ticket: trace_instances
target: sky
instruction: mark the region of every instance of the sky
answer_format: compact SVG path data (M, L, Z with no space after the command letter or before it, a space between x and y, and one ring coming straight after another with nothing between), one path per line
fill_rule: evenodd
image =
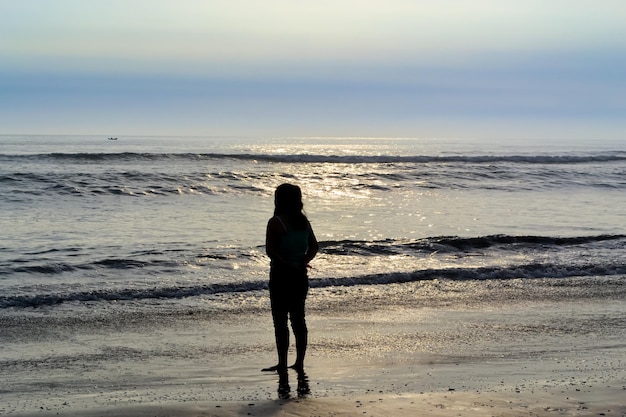
M623 138L626 131L626 2L622 0L379 0L318 0L312 3L298 0L20 0L0 0L0 134L193 135L425 137L484 137L520 140L527 138Z

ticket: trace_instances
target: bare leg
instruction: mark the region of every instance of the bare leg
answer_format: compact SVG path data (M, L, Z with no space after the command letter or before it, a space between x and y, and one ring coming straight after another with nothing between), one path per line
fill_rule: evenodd
M295 363L290 367L297 370L304 370L304 361L306 353L308 341L308 330L306 324L304 306L304 298L296 310L291 312L291 323L295 338L296 346L296 352L297 354Z
M274 366L262 369L262 371L274 372L275 371L281 372L287 370L287 363L289 340L288 318L288 314L286 310L280 307L279 302L273 298L271 299L272 307L272 315L274 324L275 336L278 358L278 364Z

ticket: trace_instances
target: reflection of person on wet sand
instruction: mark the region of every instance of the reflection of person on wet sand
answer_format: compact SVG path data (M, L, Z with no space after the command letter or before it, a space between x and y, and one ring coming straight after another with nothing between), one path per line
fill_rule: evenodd
M297 398L303 398L307 397L311 393L309 384L308 377L302 369L297 371ZM288 374L287 370L279 371L278 394L279 398L283 399L287 399L291 398L291 389L289 383Z
M262 370L271 371L286 372L289 342L288 318L290 320L296 343L296 361L291 367L299 371L303 370L307 344L308 333L305 320L305 301L308 290L307 265L317 255L318 243L308 220L303 211L302 195L299 187L291 184L282 184L275 190L275 207L274 216L268 221L266 239L266 251L271 261L269 286L272 315L274 324L278 361L277 365Z

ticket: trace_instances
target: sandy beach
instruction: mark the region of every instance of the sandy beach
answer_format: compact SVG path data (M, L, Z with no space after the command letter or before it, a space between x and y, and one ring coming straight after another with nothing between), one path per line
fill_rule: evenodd
M534 291L518 292L514 283L481 301L479 296L461 303L452 288L468 293L473 283L413 283L390 289L394 299L368 299L368 288L336 289L336 298L318 297L312 289L308 310L310 342L305 379L300 381L300 396L296 371L289 371L289 392L279 395L278 375L259 371L275 361L271 322L264 292L234 300L215 301L203 311L189 311L180 302L156 315L132 304L86 309L80 317L64 314L64 307L3 315L2 351L3 373L0 414L15 416L63 415L68 416L383 416L396 415L451 416L626 416L626 315L619 281L588 294L582 278L579 293L555 285L536 283ZM363 298L337 315L343 297ZM450 286L437 297L429 296L428 285Z

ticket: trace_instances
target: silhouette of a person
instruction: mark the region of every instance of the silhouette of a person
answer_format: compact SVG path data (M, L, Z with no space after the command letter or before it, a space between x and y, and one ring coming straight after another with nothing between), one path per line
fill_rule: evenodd
M288 319L290 320L296 343L296 361L291 367L299 371L303 371L308 339L308 332L305 319L305 302L309 286L307 271L308 264L317 254L319 247L311 225L303 212L302 193L300 187L290 184L281 184L275 191L275 205L274 216L268 221L266 237L266 251L271 261L269 286L271 306L279 364L262 370L271 371L286 372L288 355L289 339Z

